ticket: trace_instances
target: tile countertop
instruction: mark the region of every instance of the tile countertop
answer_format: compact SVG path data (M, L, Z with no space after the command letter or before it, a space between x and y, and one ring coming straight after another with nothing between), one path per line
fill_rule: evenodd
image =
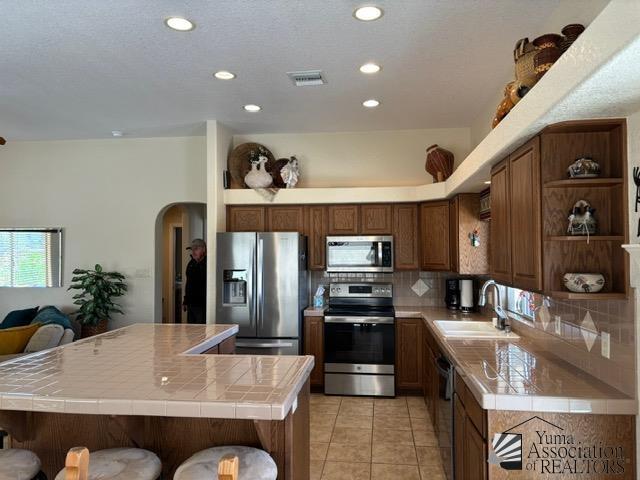
M556 356L547 350L539 342L525 336L514 326L521 339L511 341L507 340L446 339L433 324L433 320L490 320L478 314L467 315L436 307L408 307L396 306L396 318L423 318L445 353L483 408L493 410L515 410L522 411L636 415L638 411L637 401Z
M136 324L67 345L0 363L0 409L83 414L127 415L281 420L286 417L313 368L314 358L309 356L199 355L204 351L237 333L238 325Z
M326 306L321 308L311 307L307 307L304 311L304 316L307 317L323 317L324 315L325 310L327 310L328 306Z

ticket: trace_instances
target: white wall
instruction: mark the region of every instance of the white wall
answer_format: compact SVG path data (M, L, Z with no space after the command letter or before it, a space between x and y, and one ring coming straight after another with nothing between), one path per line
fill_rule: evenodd
M206 202L205 153L205 137L183 137L176 138L125 139L45 142L10 142L0 150L0 225L5 227L60 226L64 228L63 288L47 289L22 289L0 288L0 317L15 308L52 304L68 310L72 308L71 293L66 290L74 267L92 267L96 263L125 273L130 289L123 301L125 316L116 316L111 328L131 323L160 321L161 314L154 302L156 264L155 239L158 215L167 205L178 202Z
M471 150L470 139L470 130L466 128L448 128L442 129L401 130L385 131L333 133L290 134L269 134L237 135L233 137L234 147L245 142L258 142L269 148L276 158L288 157L295 154L300 161L301 177L298 187L350 187L420 185L431 182L432 178L425 170L426 148L433 144L437 144L451 151L455 156L456 165L464 159Z

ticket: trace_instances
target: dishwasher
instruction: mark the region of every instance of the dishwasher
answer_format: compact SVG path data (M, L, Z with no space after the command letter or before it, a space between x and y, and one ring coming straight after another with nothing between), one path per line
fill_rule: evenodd
M453 467L453 411L454 407L453 396L453 382L454 368L450 361L445 357L441 355L436 361L439 383L438 399L436 407L437 421L437 436L439 449L443 467L447 480L453 480L454 476Z

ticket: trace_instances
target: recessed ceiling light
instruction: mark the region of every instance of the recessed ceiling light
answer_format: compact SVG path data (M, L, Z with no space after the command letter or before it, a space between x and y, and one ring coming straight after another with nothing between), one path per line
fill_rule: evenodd
M377 73L381 70L380 66L374 63L367 63L363 65L358 69L363 73L368 74L372 74Z
M123 131L115 130L111 132L111 133L113 137L123 137L124 135Z
M491 184L491 180L486 181L484 183L485 185L489 185Z
M177 31L190 31L195 29L195 24L189 20L181 17L170 17L165 20L165 24L170 28Z
M368 99L362 103L362 105L368 108L374 108L380 105L380 103L378 100L374 99Z
M363 21L373 21L378 19L384 14L381 8L374 6L363 6L356 9L353 14L356 19Z
M215 78L222 80L229 80L233 79L237 76L231 72L224 70L222 70L215 73L214 74Z
M261 108L259 105L252 104L248 104L243 107L245 111L253 113L258 112L262 109Z

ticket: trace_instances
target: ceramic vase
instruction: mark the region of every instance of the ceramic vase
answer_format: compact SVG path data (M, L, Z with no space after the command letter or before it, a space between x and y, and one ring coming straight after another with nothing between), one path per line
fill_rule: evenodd
M563 277L564 285L569 291L577 293L597 293L603 289L605 282L604 276L601 274L585 273L566 273Z
M532 42L538 51L535 56L534 61L534 66L535 72L540 79L561 56L562 52L558 46L559 42L563 39L560 35L554 34L546 34L537 38Z
M566 26L562 29L562 33L565 37L560 41L559 46L560 50L564 53L575 41L584 31L585 27L580 24L571 24Z
M255 189L266 188L272 185L273 180L270 174L266 171L266 167L265 165L268 160L265 156L260 156L258 160L251 162L251 169L244 178L245 184L250 188Z
M453 173L454 157L453 153L435 144L427 148L426 152L427 154L425 168L428 173L432 175L435 183L444 181Z

